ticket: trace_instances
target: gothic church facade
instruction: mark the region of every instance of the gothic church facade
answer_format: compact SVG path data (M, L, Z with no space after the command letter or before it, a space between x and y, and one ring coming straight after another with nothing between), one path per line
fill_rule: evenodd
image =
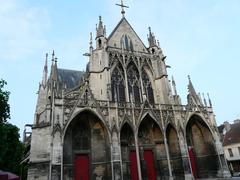
M96 32L96 44L94 48L91 36L89 53L85 54L90 57L85 72L58 68L54 52L53 51L51 69L48 77L47 56L43 74L43 79L40 84L34 122L32 126L31 145L29 158L28 179L55 179L68 180L72 179L95 180L132 180L181 179L205 178L214 177L226 177L230 175L227 168L210 100L202 99L196 92L189 77L188 94L188 105L183 105L177 92L174 78L170 82L167 72L166 58L149 27L148 46L144 44L129 23L124 15L110 35L106 37L106 30L100 17Z

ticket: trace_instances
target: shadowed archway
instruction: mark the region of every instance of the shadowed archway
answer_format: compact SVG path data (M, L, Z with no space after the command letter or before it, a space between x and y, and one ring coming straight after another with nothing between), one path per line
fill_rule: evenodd
M174 127L170 124L167 127L166 131L166 135L168 144L170 160L171 162L172 172L173 176L177 179L184 179L184 173L182 157L180 148L179 143L179 139L177 133L177 132Z
M128 123L126 123L122 126L120 134L121 147L122 165L123 175L123 179L129 179L136 180L138 179L137 164L136 157L135 146L134 133L131 127Z
M217 176L217 172L219 168L219 162L214 143L214 140L212 134L209 129L207 125L199 116L195 115L190 118L190 119L187 125L186 130L186 134L188 149L191 165L192 171L195 178L204 178L215 177Z
M100 178L107 179L111 178L110 147L109 140L106 129L101 121L97 116L90 112L85 111L78 114L71 122L67 128L64 138L63 147L63 172L64 176L63 179L93 179Z
M142 121L139 127L138 132L138 139L140 154L141 160L142 178L145 179L153 180L158 179L164 179L168 177L168 170L167 159L164 142L164 138L161 130L158 124L154 121L150 115L146 115Z

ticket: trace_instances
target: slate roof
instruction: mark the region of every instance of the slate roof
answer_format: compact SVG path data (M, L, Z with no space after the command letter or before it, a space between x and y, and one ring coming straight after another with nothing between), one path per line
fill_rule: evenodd
M240 143L240 123L233 123L235 124L231 124L231 128L228 132L227 131L223 140L223 146L226 146L231 144Z
M83 78L85 73L84 71L80 71L64 69L59 69L58 67L58 80L62 85L66 84L66 88L69 89L71 89L77 86L78 85L79 85Z

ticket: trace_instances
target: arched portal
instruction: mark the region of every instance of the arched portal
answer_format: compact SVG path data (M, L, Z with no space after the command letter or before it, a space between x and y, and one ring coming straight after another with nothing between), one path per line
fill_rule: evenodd
M121 145L122 164L123 174L123 179L125 179L138 180L138 176L137 161L135 145L134 134L132 129L128 123L125 123L122 128L121 131L120 135Z
M168 177L168 170L167 159L164 142L164 138L162 133L157 123L148 115L142 120L142 121L139 127L138 134L138 141L139 145L141 162L142 174L143 179L153 180L160 179L164 179Z
M64 179L68 180L69 179L80 180L96 179L100 178L105 179L110 179L111 175L110 152L107 131L102 122L92 113L86 111L77 115L72 121L67 128L64 138L63 149L63 169Z
M166 130L167 141L168 145L170 159L173 176L178 179L184 179L184 172L182 159L181 152L179 144L179 141L177 133L175 129L172 125L169 124Z
M187 125L186 130L186 134L188 149L191 165L192 171L195 178L201 178L216 177L217 175L217 171L219 168L218 160L218 156L215 149L213 136L212 135L206 123L198 116L194 115L190 119Z

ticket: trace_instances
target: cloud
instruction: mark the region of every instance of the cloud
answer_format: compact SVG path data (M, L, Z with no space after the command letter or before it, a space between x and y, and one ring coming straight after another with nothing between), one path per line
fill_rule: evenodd
M47 11L42 8L29 6L24 0L0 0L0 21L1 25L0 32L0 59L7 60L11 60L22 59L26 57L27 55L32 54L35 50L45 46L46 44L45 36L45 32L47 31L50 26L50 22Z

